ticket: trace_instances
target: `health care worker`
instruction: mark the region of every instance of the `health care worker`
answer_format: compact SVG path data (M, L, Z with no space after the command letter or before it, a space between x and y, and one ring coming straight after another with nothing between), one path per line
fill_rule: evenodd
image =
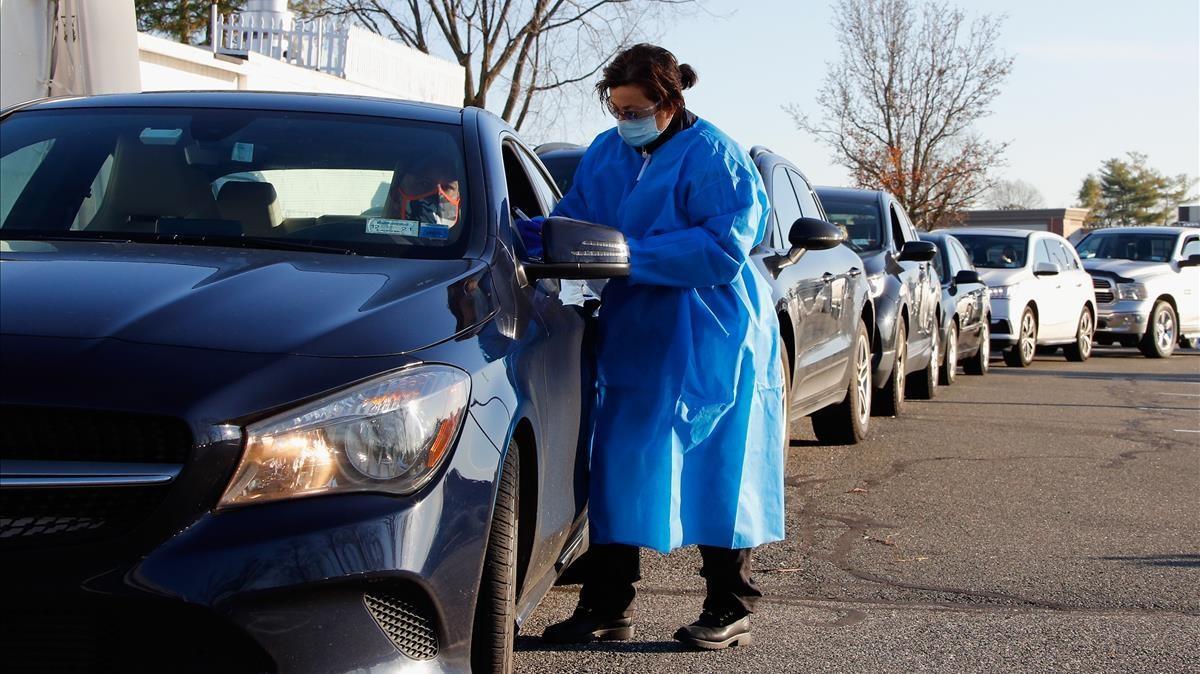
M553 214L616 227L629 239L630 277L610 281L603 290L599 322L598 381L590 483L591 549L585 559L579 604L572 617L545 630L544 639L560 643L631 638L634 584L640 577L639 546L665 551L698 544L708 591L699 620L676 631L675 639L708 650L751 643L749 618L761 593L751 578L751 548L784 538L784 427L779 330L767 286L747 257L767 231L769 204L762 179L747 153L716 127L685 109L682 91L697 83L695 71L661 47L639 44L614 57L596 89L619 124L595 138L580 163L572 187ZM540 248L540 221L517 223L530 248Z

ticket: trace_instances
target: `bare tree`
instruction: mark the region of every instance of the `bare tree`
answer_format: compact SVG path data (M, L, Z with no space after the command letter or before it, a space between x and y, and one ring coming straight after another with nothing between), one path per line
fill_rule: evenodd
M989 107L1011 69L1012 59L997 51L1002 18L983 16L969 23L963 11L938 1L918 4L916 0L838 0L834 23L840 46L840 62L831 63L817 99L824 116L816 121L794 104L786 108L800 129L813 134L833 149L836 161L848 169L856 185L893 192L919 227L930 228L951 222L989 187L988 171L999 164L1006 144L987 142L974 131L972 124L989 113Z
M1011 210L1034 209L1043 207L1045 202L1041 193L1033 184L1020 180L997 180L983 197L983 203L990 208L1000 210Z
M583 86L621 49L644 37L672 12L701 0L326 0L322 15L348 16L366 28L428 54L446 50L465 70L463 105L487 107L494 93L504 102L495 110L518 129L528 121L539 97Z

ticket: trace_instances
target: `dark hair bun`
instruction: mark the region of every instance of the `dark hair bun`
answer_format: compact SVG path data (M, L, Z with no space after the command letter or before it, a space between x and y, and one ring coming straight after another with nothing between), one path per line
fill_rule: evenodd
M681 64L679 68L681 87L684 90L690 89L698 83L699 77L697 73L693 67L687 64Z

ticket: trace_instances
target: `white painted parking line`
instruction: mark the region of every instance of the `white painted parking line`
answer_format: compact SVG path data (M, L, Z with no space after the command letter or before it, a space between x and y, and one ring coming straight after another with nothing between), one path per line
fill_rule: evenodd
M1161 392L1157 395L1171 396L1190 397L1200 397L1200 393L1177 393Z
M1175 429L1174 432L1191 433L1200 433L1200 430L1179 429Z

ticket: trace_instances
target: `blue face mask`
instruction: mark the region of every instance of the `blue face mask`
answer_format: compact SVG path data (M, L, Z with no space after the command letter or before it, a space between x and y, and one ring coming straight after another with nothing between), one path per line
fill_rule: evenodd
M634 120L619 120L617 124L618 133L627 144L635 148L641 148L651 143L663 133L657 127L656 117L651 115L642 119Z

